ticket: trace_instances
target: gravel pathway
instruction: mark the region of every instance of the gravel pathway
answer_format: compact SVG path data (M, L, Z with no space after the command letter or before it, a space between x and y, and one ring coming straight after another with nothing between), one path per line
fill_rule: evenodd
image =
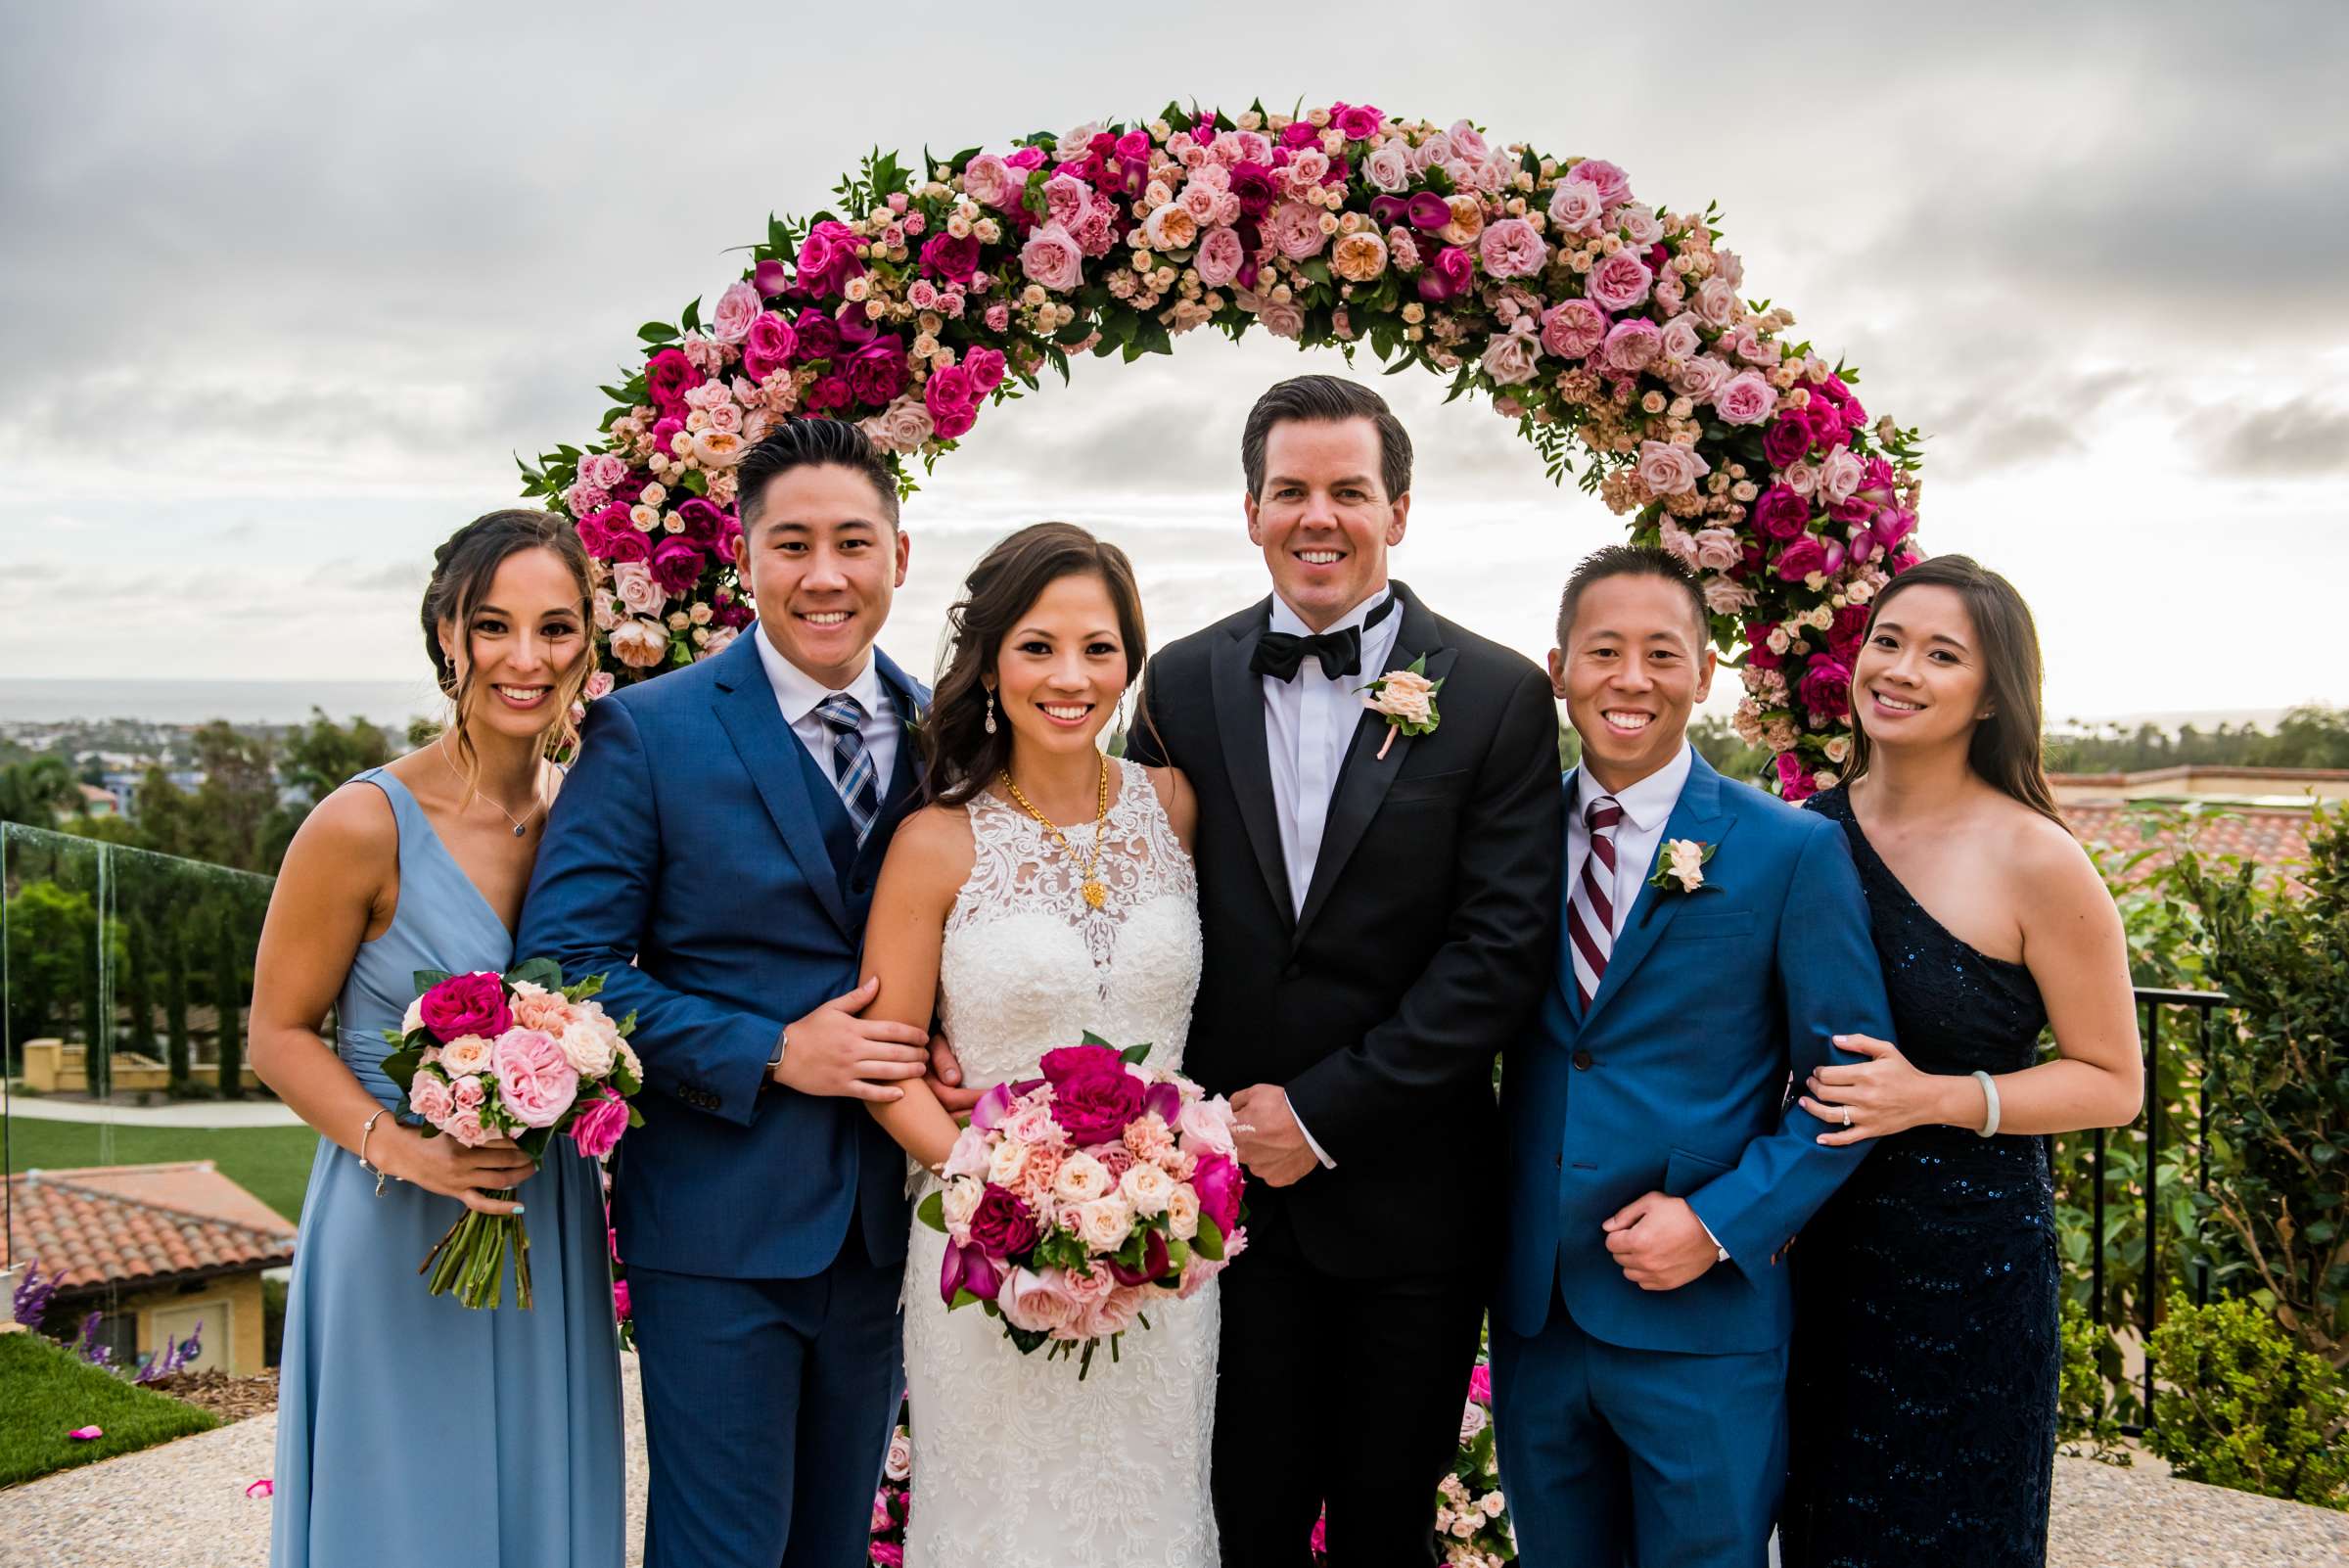
M271 1471L276 1421L273 1413L0 1493L0 1568L259 1568L267 1559L269 1502L244 1497L244 1488ZM2055 1470L2050 1568L2280 1568L2349 1563L2349 1515L2175 1480L2142 1457L2132 1470L2059 1457ZM639 1542L646 1496L635 1359L628 1358L624 1384L630 1432L628 1539Z

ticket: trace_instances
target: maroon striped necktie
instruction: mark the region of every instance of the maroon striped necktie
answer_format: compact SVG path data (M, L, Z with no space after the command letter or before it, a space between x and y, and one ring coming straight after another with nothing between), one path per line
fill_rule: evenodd
M1605 973L1614 933L1613 899L1617 870L1614 834L1625 813L1619 803L1609 795L1590 802L1585 812L1590 845L1569 900L1568 923L1575 980L1582 1006L1587 1012Z

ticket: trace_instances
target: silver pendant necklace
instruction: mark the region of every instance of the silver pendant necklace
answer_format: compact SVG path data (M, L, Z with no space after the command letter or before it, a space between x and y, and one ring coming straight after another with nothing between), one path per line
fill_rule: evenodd
M526 835L529 821L534 819L543 806L543 800L534 802L530 811L524 817L518 818L499 802L477 786L473 786L473 793L491 803L512 825L512 837L519 839ZM461 784L465 782L463 775L449 758L446 749L446 732L444 731L436 743L436 749L442 758L444 763Z

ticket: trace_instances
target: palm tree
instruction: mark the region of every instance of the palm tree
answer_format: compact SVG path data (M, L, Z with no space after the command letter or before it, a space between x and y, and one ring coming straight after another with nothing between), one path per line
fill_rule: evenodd
M78 781L65 761L54 757L40 757L0 767L0 821L12 821L42 828L53 827L62 815L86 810Z

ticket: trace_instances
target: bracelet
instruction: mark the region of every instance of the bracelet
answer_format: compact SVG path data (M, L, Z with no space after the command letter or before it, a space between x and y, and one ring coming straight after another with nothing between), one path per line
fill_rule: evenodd
M1984 1123L1978 1130L1978 1135L1987 1139L1997 1134L2001 1121L2001 1100L1994 1079L1985 1071L1976 1070L1971 1075L1981 1086L1985 1096L1987 1109Z
M386 1183L391 1178L388 1173L368 1162L366 1152L368 1140L375 1123L388 1113L387 1108L380 1108L367 1118L363 1125L357 1155L358 1162L363 1170L377 1177L375 1193L378 1197L384 1195Z

